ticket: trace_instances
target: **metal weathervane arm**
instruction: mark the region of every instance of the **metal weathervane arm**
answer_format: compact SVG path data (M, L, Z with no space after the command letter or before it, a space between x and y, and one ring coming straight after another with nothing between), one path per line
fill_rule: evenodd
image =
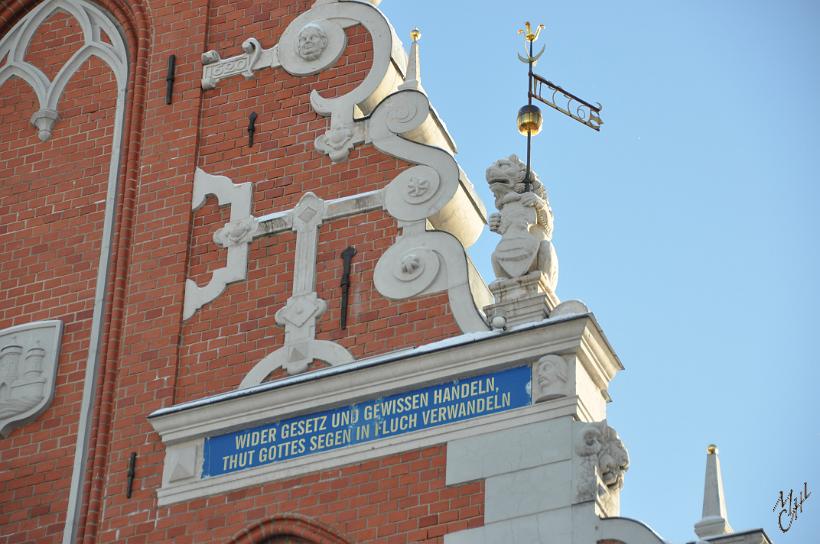
M593 105L555 84L536 74L532 74L529 96L555 109L597 131L604 123L600 117L602 107L600 103Z
M541 129L543 120L540 109L533 104L533 98L589 127L599 131L603 122L600 116L601 104L593 105L533 72L533 66L544 53L545 45L534 55L534 43L538 38L545 25L539 24L534 31L529 22L525 22L525 28L518 31L518 35L524 35L525 45L528 55L522 56L519 52L518 57L520 61L528 65L528 103L519 110L517 120L519 132L527 137L526 172L524 182L526 191L530 191L531 137L538 134Z

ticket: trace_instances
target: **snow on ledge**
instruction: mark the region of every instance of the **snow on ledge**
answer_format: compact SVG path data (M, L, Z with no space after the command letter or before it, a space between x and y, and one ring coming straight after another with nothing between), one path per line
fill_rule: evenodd
M591 317L595 321L593 313L583 313L556 317L518 325L504 329L467 333L411 348L407 348L359 360L343 365L328 367L282 379L224 393L159 409L149 414L148 418L155 418L225 401L327 377L372 367L430 353L485 340L507 334L529 330L586 317Z

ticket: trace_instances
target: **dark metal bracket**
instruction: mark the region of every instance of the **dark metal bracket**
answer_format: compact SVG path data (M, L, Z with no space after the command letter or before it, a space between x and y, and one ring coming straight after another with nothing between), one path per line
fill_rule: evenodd
M256 112L252 112L249 116L249 124L247 129L248 135L248 143L249 147L253 147L254 141L254 135L256 131L256 126L255 128L256 121L258 116Z
M126 494L127 498L131 498L133 489L133 484L135 476L135 469L137 454L136 452L132 452L130 457L127 474L127 490Z
M172 104L173 89L175 77L176 60L176 56L172 54L168 57L168 62L166 78L166 87L165 104L168 105Z
M341 329L346 329L349 299L351 265L352 257L357 254L355 247L349 246L341 253L341 257L343 260L343 272L341 282L342 291L341 300L341 306L340 325Z

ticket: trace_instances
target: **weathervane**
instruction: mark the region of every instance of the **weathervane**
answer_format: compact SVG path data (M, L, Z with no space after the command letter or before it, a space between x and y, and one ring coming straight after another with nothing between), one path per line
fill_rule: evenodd
M518 59L528 65L528 104L519 109L517 119L518 131L527 137L526 170L524 183L526 192L530 190L531 136L539 134L543 121L540 109L532 103L534 98L597 131L603 123L600 117L601 104L593 105L534 73L533 68L544 52L545 44L537 54L533 55L534 45L544 27L541 23L534 32L529 21L525 23L525 29L518 29L518 35L524 34L528 55L524 56L518 53Z

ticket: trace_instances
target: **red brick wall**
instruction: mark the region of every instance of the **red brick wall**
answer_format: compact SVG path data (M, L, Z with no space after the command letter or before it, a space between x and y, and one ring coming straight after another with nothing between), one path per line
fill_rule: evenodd
M60 118L49 141L41 142L28 119L40 106L31 87L15 77L0 88L0 256L0 328L42 319L62 319L64 330L54 399L47 411L0 442L0 535L15 535L20 541L39 542L60 536L65 516L93 309L116 100L116 85L112 71L95 56L83 65L69 83L60 104ZM66 14L55 14L39 29L32 40L26 59L52 77L82 43L78 24Z
M483 525L484 483L480 481L445 488L445 446L435 447L394 455L352 466L322 471L308 475L160 508L152 513L116 517L106 524L100 540L106 542L162 542L187 543L245 541L242 536L261 521L292 513L314 520L336 535L356 543L381 542L442 542L445 533Z
M270 47L292 19L310 7L313 1L104 0L98 3L117 17L128 39L131 68L121 184L103 351L80 536L84 542L228 542L284 514L313 518L352 542L440 541L443 533L482 524L483 487L480 483L444 488L444 448L440 446L168 507L156 507L164 450L145 416L158 408L235 388L252 365L283 344L283 331L272 318L291 294L295 235L290 232L256 240L249 251L248 280L233 285L184 324L181 317L185 277L205 283L213 270L223 265L226 253L211 242L212 232L227 221L229 212L210 199L196 214L190 211L194 167L254 184L254 214L292 208L306 190L328 200L382 187L408 165L366 146L352 150L349 160L337 165L313 149L313 141L329 124L308 106L310 88L332 97L352 89L365 75L372 59L369 35L360 28L348 29L348 49L335 67L311 77L296 78L279 69L260 71L255 80L229 79L205 94L200 90L201 52L214 48L229 57L249 35ZM37 319L60 318L66 322L55 401L43 415L0 442L0 542L59 542L65 516L93 302L116 92L112 72L94 58L71 81L59 106L61 118L50 141L40 142L28 118L39 106L29 86L15 79L0 87L0 328ZM372 281L373 267L398 232L395 221L383 212L372 212L323 224L319 231L317 292L330 308L319 321L316 337L340 342L358 358L459 334L444 293L395 303L376 294ZM28 56L52 75L80 43L75 23L59 14L40 30ZM356 246L347 331L339 330L341 251L348 245ZM0 29L3 33L37 2L15 1L0 8ZM167 57L178 56L173 105L164 105ZM139 453L133 498L125 498L126 470L131 451ZM247 147L247 122L251 110L259 114L254 148Z

